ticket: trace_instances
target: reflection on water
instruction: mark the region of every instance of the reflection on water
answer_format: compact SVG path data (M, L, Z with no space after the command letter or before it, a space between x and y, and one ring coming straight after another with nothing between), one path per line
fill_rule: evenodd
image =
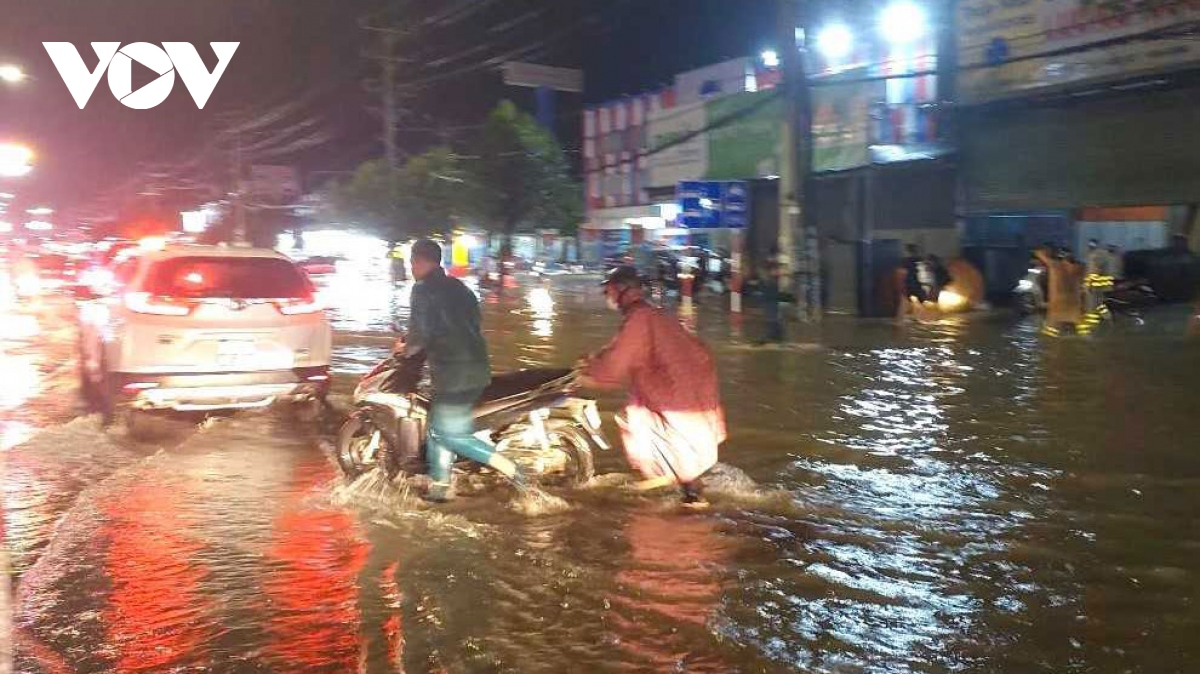
M905 327L829 321L819 349L761 349L747 345L713 308L702 304L692 317L698 332L715 344L732 431L722 457L789 498L717 498L709 512L682 511L669 497L634 493L615 480L563 495L574 507L533 518L501 505L508 491L489 491L437 509L397 497L389 511L378 479L360 499L340 481L312 430L264 413L223 421L143 460L89 426L72 427L77 437L11 451L16 468L6 529L23 564L17 616L25 671L51 671L48 660L62 658L62 671L284 671L288 672L513 671L871 672L1200 671L1193 643L1200 603L1200 463L1192 442L1200 355L1171 336L1103 331L1091 340L1046 342L1029 325L978 316ZM607 340L620 317L603 309L593 282L565 280L484 296L485 327L499 368L568 363ZM388 349L387 323L403 290L384 288L380 296L342 307L337 371L360 373ZM39 517L48 490L72 489L52 472L76 444L113 476L84 493L58 525ZM622 469L616 455L599 456L601 470ZM740 334L759 334L751 313Z
M549 288L545 286L537 286L529 290L527 295L529 307L533 320L531 326L533 336L547 338L553 337L554 301Z

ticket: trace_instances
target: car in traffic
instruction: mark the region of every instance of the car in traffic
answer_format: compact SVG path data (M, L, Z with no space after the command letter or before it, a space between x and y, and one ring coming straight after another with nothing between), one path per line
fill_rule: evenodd
M298 263L301 269L303 269L307 274L315 276L330 275L336 273L337 268L338 258L330 256L314 256L303 260Z
M202 411L264 407L278 400L320 403L328 392L331 340L331 327L311 282L299 267L286 257L272 250L215 246L178 246L129 257L112 268L112 283L105 293L84 286L80 299L80 383L85 401L110 421L121 411L135 434L146 411Z

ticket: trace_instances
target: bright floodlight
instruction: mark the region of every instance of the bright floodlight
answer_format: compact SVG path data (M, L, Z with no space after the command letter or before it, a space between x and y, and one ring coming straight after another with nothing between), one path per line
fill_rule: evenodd
M17 66L9 64L0 65L0 80L11 83L18 83L25 79L25 73Z
M911 44L925 35L928 28L926 13L922 8L911 2L902 0L888 6L883 10L880 21L880 28L883 35L890 43L898 45Z
M764 66L771 68L775 68L779 66L780 62L779 56L777 52L773 50L767 50L762 52L761 57Z
M843 24L832 24L822 29L817 37L817 47L821 54L831 61L840 61L850 54L853 44L853 37L848 27Z
M14 144L0 144L0 177L18 177L28 174L32 169L31 162L33 158L33 152L26 146Z

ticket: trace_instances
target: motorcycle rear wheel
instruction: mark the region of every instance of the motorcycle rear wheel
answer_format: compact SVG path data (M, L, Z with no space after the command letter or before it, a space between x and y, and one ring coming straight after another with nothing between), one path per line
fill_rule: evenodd
M594 456L592 443L586 432L575 424L559 424L548 426L547 431L551 447L566 455L565 471L546 475L538 480L542 482L562 484L573 488L585 485L595 476Z

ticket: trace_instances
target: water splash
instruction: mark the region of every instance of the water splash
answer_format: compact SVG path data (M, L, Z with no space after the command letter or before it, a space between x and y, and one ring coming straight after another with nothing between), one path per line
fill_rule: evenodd
M520 492L510 503L509 507L514 511L528 517L537 517L565 512L571 509L572 505L562 498L544 491L536 487L530 487Z

